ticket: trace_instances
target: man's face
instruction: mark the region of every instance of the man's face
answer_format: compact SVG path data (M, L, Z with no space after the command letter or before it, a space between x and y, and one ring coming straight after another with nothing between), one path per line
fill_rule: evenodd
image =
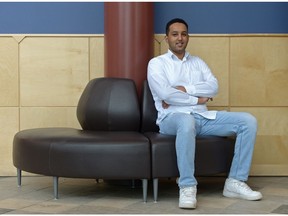
M184 57L185 51L186 48L189 40L189 37L186 26L184 24L180 23L174 23L169 27L169 31L168 35L166 35L165 39L169 46L169 48L177 57L181 59Z

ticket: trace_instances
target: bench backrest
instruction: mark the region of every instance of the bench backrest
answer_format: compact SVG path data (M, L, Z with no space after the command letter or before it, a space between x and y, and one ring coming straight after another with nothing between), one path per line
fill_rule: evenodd
M155 107L153 98L147 81L146 79L143 84L142 104L141 115L142 113L141 128L141 132L159 132L159 128L156 124L157 115L158 113Z
M84 130L109 131L140 131L140 111L136 87L134 81L130 79L120 78L96 78L89 82L83 92L78 103L77 112L77 117L80 124Z

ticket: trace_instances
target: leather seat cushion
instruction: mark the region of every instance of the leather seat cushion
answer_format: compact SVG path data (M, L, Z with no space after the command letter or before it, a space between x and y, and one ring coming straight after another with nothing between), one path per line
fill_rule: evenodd
M234 149L235 138L220 137L212 136L208 136L206 137L197 137L196 140L195 163L195 175L207 175L220 173L229 171L233 155ZM151 142L152 160L152 174L153 178L168 177L175 177L179 176L175 146L175 140L176 136L165 135L155 132L148 132L144 134L149 138Z
M87 131L70 128L40 128L24 130L19 132L15 135L13 145L13 161L15 166L20 169L26 171L45 175L67 177L90 178L124 179L129 177L129 179L138 178L150 178L151 173L150 164L150 146L149 141L145 136L138 132L119 132L97 131Z

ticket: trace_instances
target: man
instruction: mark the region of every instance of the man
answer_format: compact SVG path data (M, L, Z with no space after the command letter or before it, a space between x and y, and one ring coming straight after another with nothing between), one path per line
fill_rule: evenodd
M180 175L178 182L179 188L179 208L196 208L196 204L197 182L194 176L195 140L196 136L212 135L219 136L227 136L236 135L235 151L230 170L229 176L226 180L223 193L224 196L234 198L240 198L248 200L260 200L262 196L261 192L254 191L244 182L247 181L251 164L257 130L257 121L251 114L243 112L208 111L206 103L216 95L218 90L218 83L216 78L212 73L206 63L198 57L190 55L186 50L189 39L187 23L181 19L177 18L168 22L166 26L166 34L165 39L169 46L169 49L167 53L151 59L148 65L148 81L155 103L158 114L157 123L160 129L160 133L165 134L176 135L176 148L177 162Z

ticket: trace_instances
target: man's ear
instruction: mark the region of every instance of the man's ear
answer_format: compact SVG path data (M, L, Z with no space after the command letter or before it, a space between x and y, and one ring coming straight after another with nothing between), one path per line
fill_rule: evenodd
M167 44L168 42L168 37L169 36L165 35L165 40Z

